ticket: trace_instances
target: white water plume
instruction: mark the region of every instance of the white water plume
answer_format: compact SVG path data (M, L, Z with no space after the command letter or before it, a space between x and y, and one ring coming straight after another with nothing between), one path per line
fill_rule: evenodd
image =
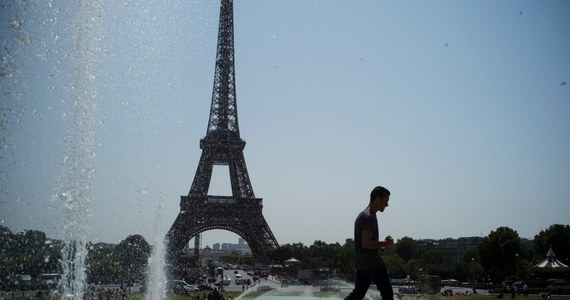
M69 65L63 66L70 69L72 77L67 86L70 92L70 97L67 101L68 108L64 114L67 125L67 132L65 136L66 152L62 165L62 184L58 194L64 205L64 246L62 250L62 265L63 273L62 284L63 298L70 299L83 299L85 292L86 274L87 240L89 212L89 207L92 196L93 184L93 176L95 169L95 154L96 128L98 124L96 93L97 95L96 83L98 56L98 44L102 37L100 16L102 9L97 1L81 1L69 6L69 13L73 16L72 27L69 37L74 48L70 50Z
M166 263L165 262L166 244L165 235L163 231L163 200L161 196L159 203L158 201L154 224L154 241L151 255L148 261L148 266L146 286L145 300L161 300L166 298L166 284L167 278L165 268Z

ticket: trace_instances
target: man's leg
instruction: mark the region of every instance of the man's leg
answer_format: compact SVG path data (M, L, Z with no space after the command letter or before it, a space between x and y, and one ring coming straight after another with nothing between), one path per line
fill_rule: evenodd
M347 300L359 300L363 299L370 285L371 281L370 277L368 275L367 271L357 270L356 273L355 287L351 293L344 299Z
M370 271L370 277L372 281L376 284L377 288L381 294L382 300L393 300L393 289L391 284L389 275L386 266L381 267Z

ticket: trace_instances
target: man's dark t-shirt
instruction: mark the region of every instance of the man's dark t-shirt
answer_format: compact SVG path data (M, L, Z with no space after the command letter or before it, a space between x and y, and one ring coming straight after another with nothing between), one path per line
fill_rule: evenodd
M355 252L356 256L355 263L355 268L358 270L368 270L377 268L384 265L384 261L382 259L378 250L362 249L362 234L363 230L367 230L373 232L373 240L378 241L378 226L376 214L370 212L369 208L367 208L359 214L355 222L355 230L354 234L355 240Z

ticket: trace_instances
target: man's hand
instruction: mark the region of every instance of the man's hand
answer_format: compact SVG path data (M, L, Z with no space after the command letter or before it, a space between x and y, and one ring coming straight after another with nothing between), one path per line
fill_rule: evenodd
M387 236L384 241L380 241L380 246L379 250L381 251L385 251L386 249L394 244L393 238L391 236Z
M364 230L362 234L362 247L365 249L369 249L384 250L388 247L392 246L394 243L393 239L391 236L387 236L384 241L379 241L373 240L373 232L368 230Z

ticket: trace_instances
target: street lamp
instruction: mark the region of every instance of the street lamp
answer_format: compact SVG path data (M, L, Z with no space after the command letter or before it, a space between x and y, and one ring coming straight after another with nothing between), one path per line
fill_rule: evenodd
M422 295L422 281L421 283L422 271L423 271L422 268L419 268L419 274L418 278L419 288L420 298Z
M519 262L518 257L519 259L519 254L517 253L515 254L516 260L516 278L518 282L519 280Z
M472 261L471 266L471 276L472 284L474 284L475 280L475 269L474 265L475 259L473 256L471 260Z

